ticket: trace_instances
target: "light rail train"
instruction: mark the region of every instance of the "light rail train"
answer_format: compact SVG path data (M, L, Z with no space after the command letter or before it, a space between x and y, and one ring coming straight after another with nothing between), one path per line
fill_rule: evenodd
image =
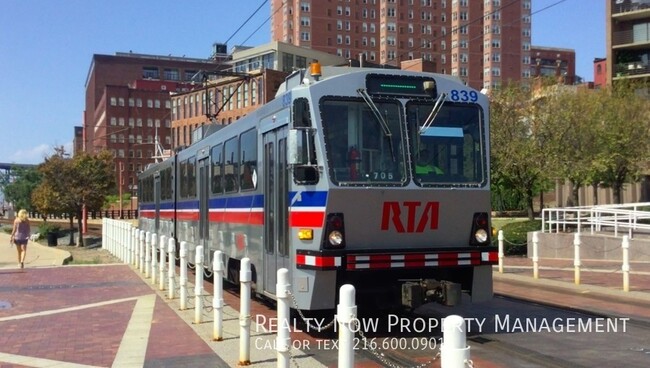
M150 166L139 176L140 229L190 243L190 261L196 246L203 245L207 264L216 249L224 252L228 280L238 282L240 259L250 257L255 293L274 299L277 269L288 268L298 309L319 310L336 308L338 288L348 282L356 287L357 301L382 306L404 305L412 308L433 299L448 304L458 303L461 292L469 294L474 302L492 297L492 266L497 260L497 249L491 245L489 171L489 113L487 97L450 76L389 69L322 67L315 62L310 69L293 72L279 88L275 99L232 124L220 128L164 161Z

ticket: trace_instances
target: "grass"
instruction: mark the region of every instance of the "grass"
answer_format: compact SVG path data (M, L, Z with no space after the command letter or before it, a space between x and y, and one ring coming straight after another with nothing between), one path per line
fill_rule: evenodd
M538 219L534 220L529 220L526 218L519 218L515 219L504 219L497 225L493 225L498 230L502 230L504 237L504 253L507 255L526 255L527 251L527 236L529 232L536 231L541 228L541 220ZM496 239L495 239L495 246L497 241Z
M87 260L75 260L74 258L71 260L65 263L67 265L78 265L97 264L101 264L102 262L100 258L101 257L96 257L91 260L85 259Z
M491 217L492 225L496 230L497 231L503 228L503 226L512 223L519 222L528 221L528 219L523 217Z

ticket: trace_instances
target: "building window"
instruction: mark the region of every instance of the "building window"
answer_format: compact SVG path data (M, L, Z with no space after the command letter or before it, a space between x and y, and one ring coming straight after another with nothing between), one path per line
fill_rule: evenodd
M168 80L172 80L176 81L180 80L180 76L179 71L178 69L165 68L167 69L164 69L164 79Z
M257 80L253 80L251 83L251 103L254 107L257 103Z
M197 74L197 71L195 70L185 70L184 75L185 75L184 80L187 81L191 81L193 77Z
M157 67L143 67L143 78L146 79L159 79L159 71Z
M112 106L116 106L117 104L117 99L115 97L111 97L110 100L110 105Z

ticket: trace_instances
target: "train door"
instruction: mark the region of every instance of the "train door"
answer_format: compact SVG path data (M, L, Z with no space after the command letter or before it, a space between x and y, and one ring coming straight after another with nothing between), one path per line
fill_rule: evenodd
M153 196L154 194L155 209L154 226L153 233L160 234L160 211L161 203L160 205L161 197L161 183L160 172L156 172L154 175L154 191Z
M277 269L284 268L290 269L288 234L288 176L286 148L287 134L287 127L285 127L264 133L263 140L263 167L264 199L264 217L265 221L264 234L264 291L275 295Z
M210 190L209 192L210 174L210 162L208 156L198 161L197 170L198 176L197 180L198 184L199 211L198 228L198 245L202 245L204 248L204 254L210 254L209 249L209 204L208 206ZM206 257L205 261L207 262L210 258Z

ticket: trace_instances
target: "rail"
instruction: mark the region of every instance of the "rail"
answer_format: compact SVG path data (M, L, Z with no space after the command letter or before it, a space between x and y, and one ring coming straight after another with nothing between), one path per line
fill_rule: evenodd
M615 205L603 205L544 209L542 212L542 232L548 233L573 231L574 232L580 233L588 229L592 235L597 232L613 232L614 236L618 237L620 232L624 232L631 239L635 233L645 233L650 234L650 202L644 202Z

